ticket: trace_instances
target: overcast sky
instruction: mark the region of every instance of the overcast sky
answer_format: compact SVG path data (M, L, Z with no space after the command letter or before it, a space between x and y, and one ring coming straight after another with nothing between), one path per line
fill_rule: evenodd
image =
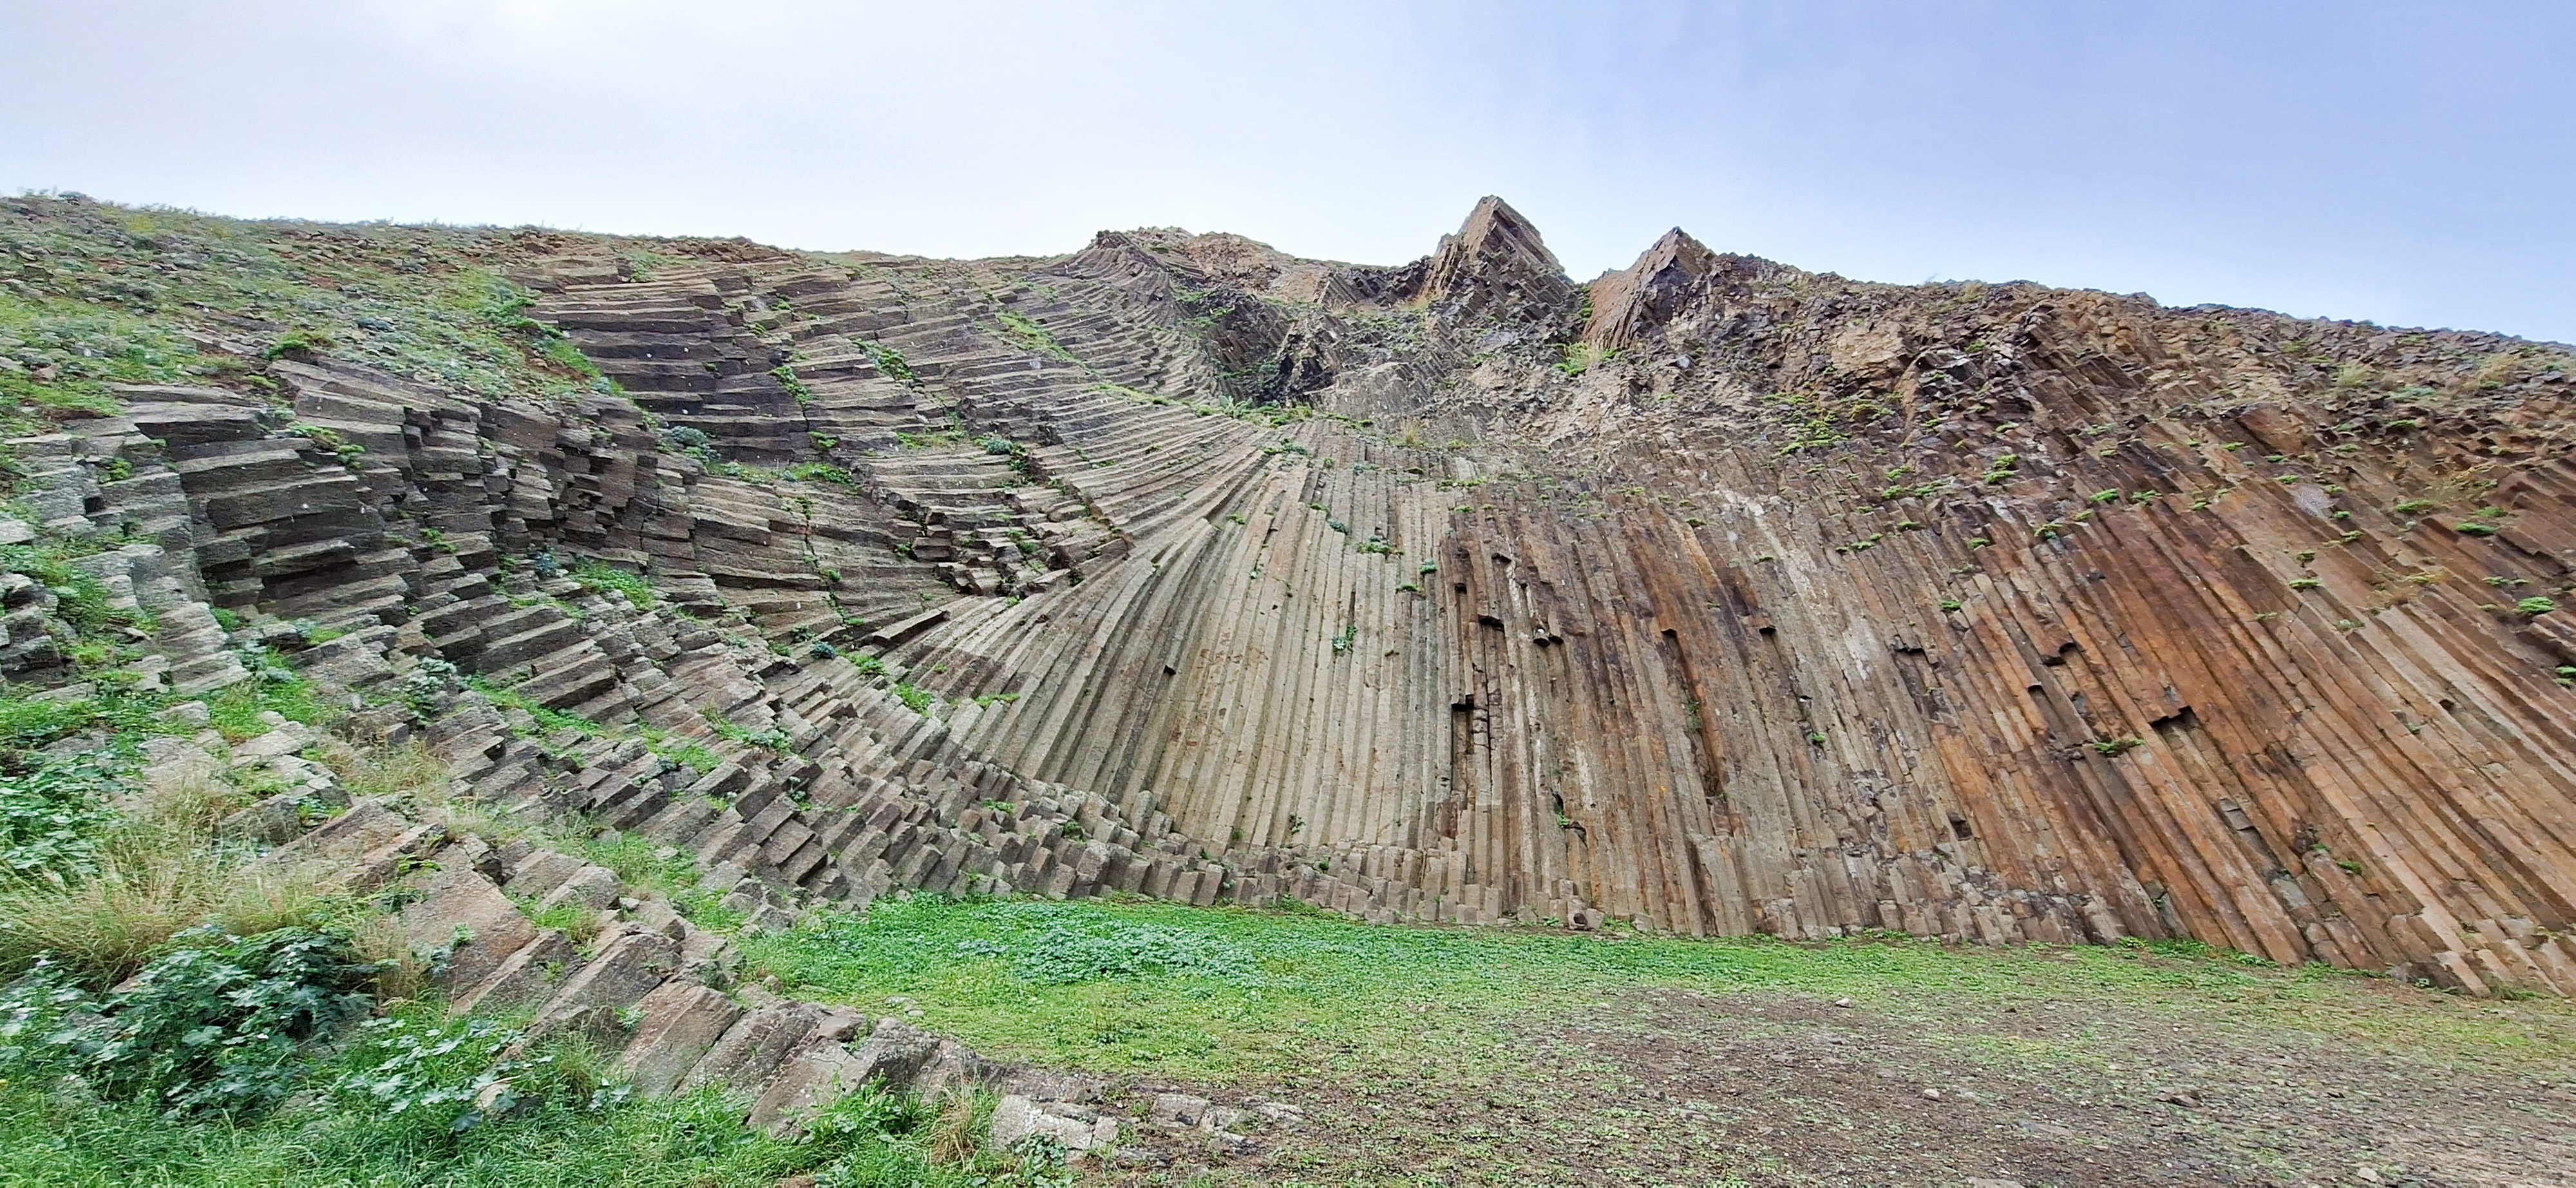
M1673 224L1715 247L1873 280L2020 279L2407 325L2464 326L2576 342L2576 3L1772 3L1295 3L965 4L489 0L485 2L0 0L0 188L64 190L233 215L550 225L612 231L746 236L782 245L960 255L1065 253L1102 228L1165 225L1240 232L1300 255L1389 264L1421 256L1487 192L1531 216L1578 278L1623 265Z

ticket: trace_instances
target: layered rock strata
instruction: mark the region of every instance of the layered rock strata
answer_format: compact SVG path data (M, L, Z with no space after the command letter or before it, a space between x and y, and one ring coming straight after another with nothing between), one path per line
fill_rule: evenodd
M1511 209L1489 199L1431 259L1394 269L1295 260L1235 237L1111 232L1066 258L957 262L736 250L637 275L576 236L516 274L618 389L575 408L474 400L326 360L274 365L293 412L212 390L132 391L130 411L51 442L35 502L50 524L126 532L112 566L161 617L169 682L210 689L237 674L202 603L350 629L295 659L359 695L387 695L432 657L534 706L702 744L725 762L699 774L634 740L563 732L443 686L427 737L493 799L641 832L797 893L859 900L898 887L1315 903L1380 920L1597 922L1607 914L1668 931L1820 937L1877 929L1988 942L2187 936L2269 958L2375 969L2467 989L2575 990L2572 631L2561 622L2576 550L2567 350L2488 335L2391 330L2022 285L1890 287L1807 273L1667 235L1632 269L1578 286ZM560 575L586 559L637 571L660 593L642 606Z

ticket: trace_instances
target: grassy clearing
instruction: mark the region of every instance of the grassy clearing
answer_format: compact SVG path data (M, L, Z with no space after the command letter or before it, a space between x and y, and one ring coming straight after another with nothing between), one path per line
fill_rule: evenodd
M1616 938L1531 930L1371 926L1309 912L1190 908L1151 902L949 901L920 897L880 902L865 916L823 914L798 931L742 939L747 958L804 994L882 1011L918 1003L921 1024L1004 1057L1089 1069L1225 1082L1300 1067L1338 1078L1369 1078L1456 1060L1510 1060L1504 1023L1583 1014L1617 991L1665 986L1716 993L1771 989L1852 1000L1939 1029L2015 1004L2114 1003L2207 1025L2286 1028L2426 1052L2564 1061L2576 1055L2576 1013L2559 1004L2512 1004L2553 1021L2539 1030L2492 1007L2321 967L2275 968L2189 946L1974 949L1894 938L1794 944L1764 939Z

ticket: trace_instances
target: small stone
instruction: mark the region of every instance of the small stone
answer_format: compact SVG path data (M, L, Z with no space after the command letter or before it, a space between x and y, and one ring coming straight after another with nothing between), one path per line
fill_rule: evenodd
M2381 1176L2376 1169L2367 1164L2355 1165L2354 1174L2357 1178L2369 1183L2378 1183L2382 1182Z
M1183 1129L1197 1128L1212 1104L1208 1099L1192 1095L1175 1093L1156 1094L1148 1120L1155 1125Z
M1833 1001L1832 1005L1839 1008L1849 1008L1854 1005L1853 1000L1848 997L1841 997Z
M1922 1098L1932 1101L1939 1101L1943 1099L1943 1095L1941 1091L1937 1089L1928 1088L1921 1091Z
M1096 1148L1109 1148L1115 1143L1119 1129L1114 1119L1104 1117L1080 1118L1066 1115L1091 1113L1062 1103L1038 1103L1023 1095L1005 1095L997 1105L991 1118L990 1133L994 1147L1008 1150L1038 1133L1053 1136L1067 1152L1078 1155Z
M1134 1168L1156 1168L1168 1166L1169 1159L1147 1148L1124 1147L1118 1149L1109 1156L1108 1162L1114 1166Z

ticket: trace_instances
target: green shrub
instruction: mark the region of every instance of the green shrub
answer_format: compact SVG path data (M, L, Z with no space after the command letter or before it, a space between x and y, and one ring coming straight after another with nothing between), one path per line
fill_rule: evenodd
M126 766L113 751L91 751L44 762L22 775L0 777L0 873L12 877L79 877L96 869L96 834L117 817L107 804L126 774Z
M216 1119L173 1125L144 1108L61 1095L22 1082L0 1088L0 1167L44 1169L44 1185L253 1185L331 1188L347 1185L473 1185L477 1188L552 1188L563 1185L615 1184L621 1188L768 1188L783 1178L821 1166L837 1153L831 1148L793 1143L746 1127L725 1086L715 1085L668 1099L632 1101L595 1110L556 1101L532 1101L523 1093L512 1113L454 1133L336 1094L247 1122Z
M878 369L888 377L910 382L916 375L899 352L882 344L860 343L861 347L871 354Z
M833 1142L837 1140L874 1140L913 1133L929 1120L931 1113L916 1094L887 1090L882 1084L869 1084L842 1096L807 1120L802 1133L808 1142Z
M2552 598L2540 596L2522 598L2514 607L2518 614L2528 617L2536 616L2554 611L2558 607Z
M172 1116L211 1111L256 1114L281 1099L300 1081L299 1047L367 1010L373 1001L359 989L378 969L360 960L345 935L308 928L284 928L245 938L206 928L174 937L179 946L150 963L129 984L94 998L57 967L42 963L12 986L0 1006L11 1054L22 1064L77 1075L104 1099L153 1103Z
M290 330L274 341L263 353L266 358L303 358L326 350L335 344L333 338L326 333L312 330Z

